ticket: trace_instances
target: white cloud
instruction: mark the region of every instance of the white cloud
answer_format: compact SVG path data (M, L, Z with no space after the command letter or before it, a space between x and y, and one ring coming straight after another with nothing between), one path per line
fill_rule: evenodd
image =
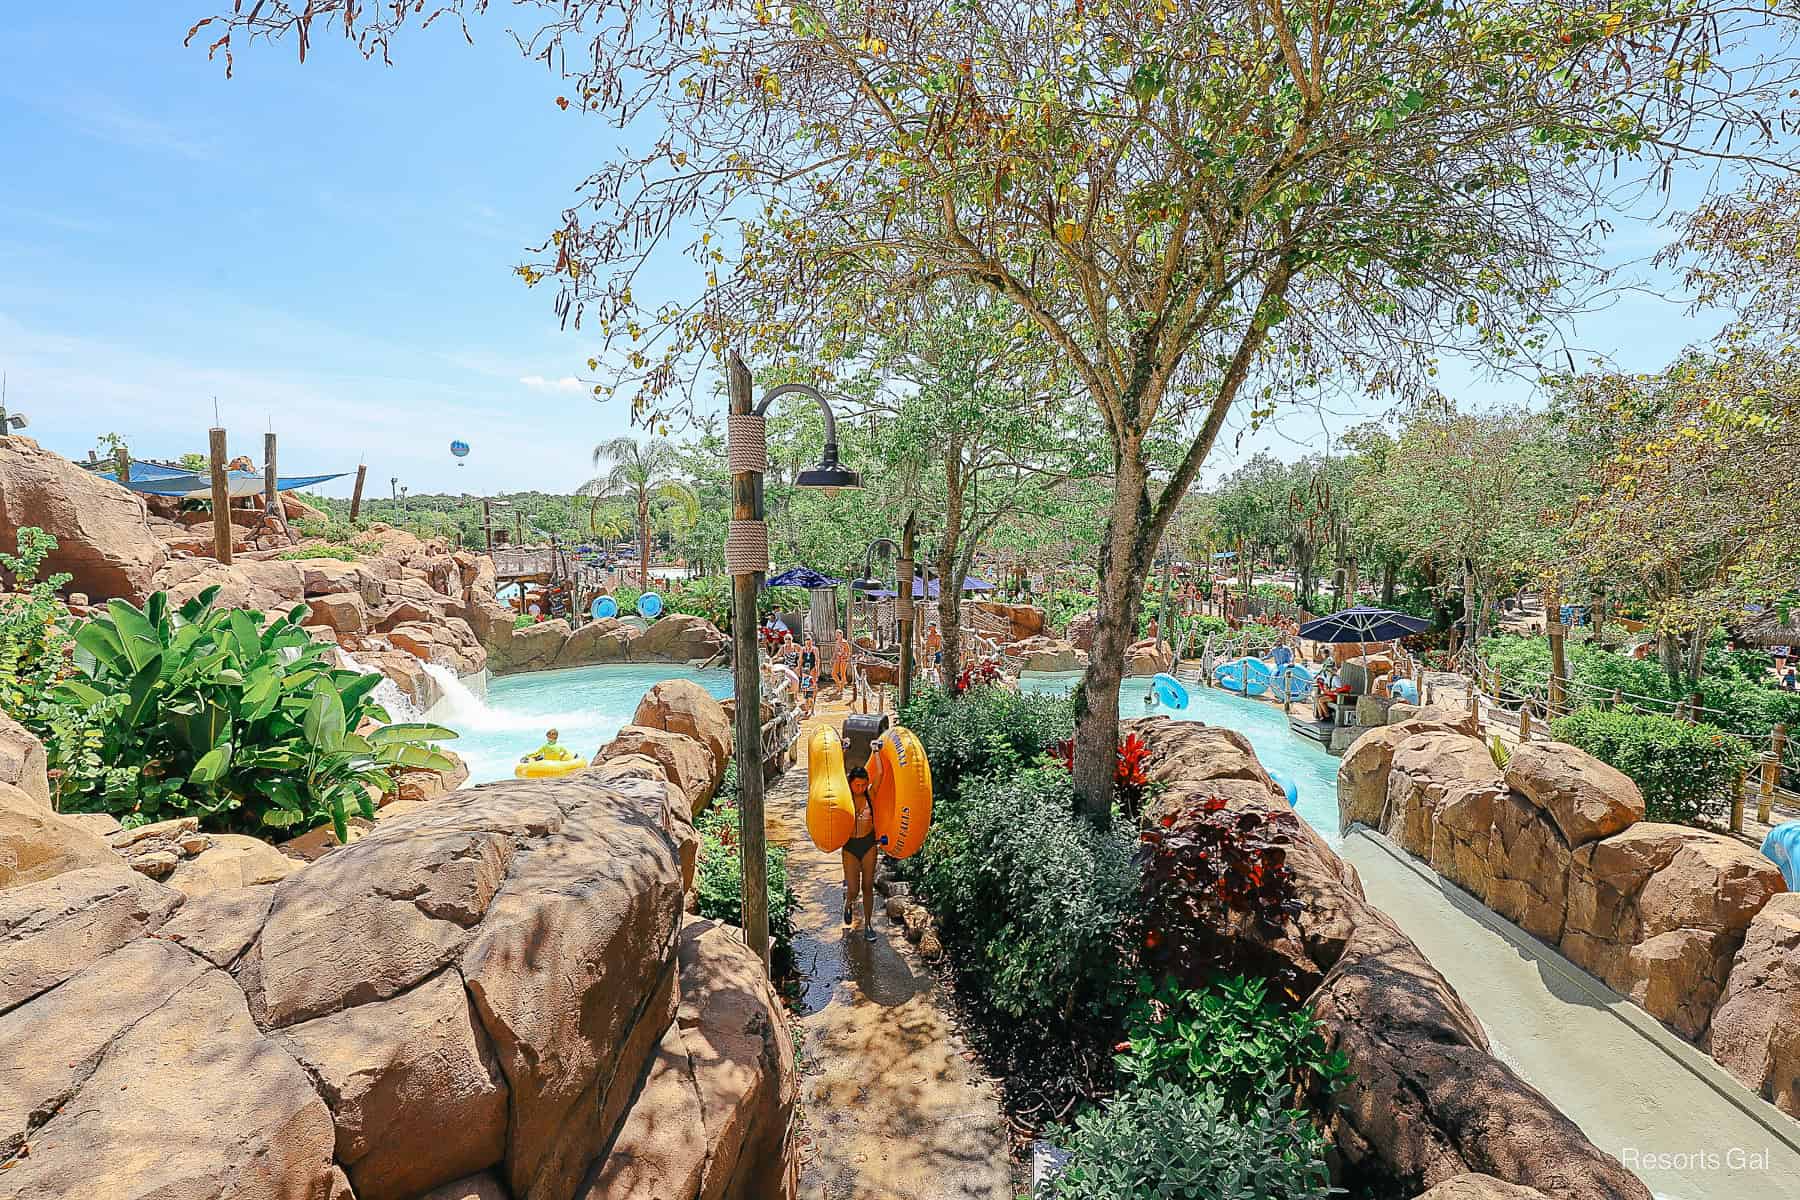
M584 386L580 380L572 376L566 376L554 379L535 374L520 376L519 382L530 389L538 391L573 393L584 390Z

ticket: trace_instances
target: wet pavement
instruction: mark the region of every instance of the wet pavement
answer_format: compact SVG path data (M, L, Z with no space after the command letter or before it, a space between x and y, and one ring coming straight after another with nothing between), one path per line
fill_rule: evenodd
M794 937L796 972L804 979L798 1013L803 1040L801 1098L810 1145L804 1153L800 1195L807 1200L1014 1200L1008 1132L996 1086L982 1074L941 1007L934 980L896 925L877 907L874 943L841 924L844 888L840 855L819 853L804 833L806 778L803 732L801 762L770 787L766 803L770 839L788 846L788 877L799 902Z

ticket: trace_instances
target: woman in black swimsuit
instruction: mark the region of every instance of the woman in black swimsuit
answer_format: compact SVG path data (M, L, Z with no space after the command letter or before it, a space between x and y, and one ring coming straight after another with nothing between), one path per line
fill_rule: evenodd
M864 940L874 942L875 935L872 925L873 901L873 877L875 868L876 848L870 792L870 776L863 767L855 767L846 773L855 808L855 823L852 836L845 844L842 851L845 881L844 924L849 927L853 921L853 903L859 891L862 899Z
M820 670L820 656L818 648L813 638L809 635L798 656L798 673L800 677L806 715L812 715Z

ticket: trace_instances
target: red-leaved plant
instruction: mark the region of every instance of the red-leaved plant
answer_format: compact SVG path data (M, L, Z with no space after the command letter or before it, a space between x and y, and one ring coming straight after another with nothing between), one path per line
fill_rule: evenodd
M1274 809L1235 811L1219 796L1196 796L1168 808L1141 833L1139 851L1142 946L1147 966L1172 974L1188 986L1198 986L1221 973L1251 973L1275 977L1273 982L1286 983L1290 973L1285 955L1269 952L1301 910L1287 858L1298 820L1291 812Z
M1001 678L999 663L994 658L987 658L962 670L953 683L951 690L953 695L961 696L974 687L995 683Z
M1151 753L1149 744L1136 733L1130 733L1117 747L1117 761L1115 771L1115 792L1125 816L1134 823L1138 818L1151 783L1147 773L1147 764ZM1074 761L1074 740L1070 738L1050 745L1047 752L1057 759L1065 769L1072 773Z

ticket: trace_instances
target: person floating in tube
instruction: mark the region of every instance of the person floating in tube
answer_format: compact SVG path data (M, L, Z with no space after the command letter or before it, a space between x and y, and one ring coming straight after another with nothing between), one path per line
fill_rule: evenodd
M534 752L522 757L521 762L536 761L570 761L576 756L559 742L559 730L552 728L547 731L545 743Z
M873 877L877 858L871 795L872 783L867 769L855 766L846 773L855 811L854 831L842 850L845 885L844 926L853 926L853 904L860 890L863 911L862 934L865 941L873 942L876 936L872 926L873 902ZM872 759L873 763L879 771L879 761Z

